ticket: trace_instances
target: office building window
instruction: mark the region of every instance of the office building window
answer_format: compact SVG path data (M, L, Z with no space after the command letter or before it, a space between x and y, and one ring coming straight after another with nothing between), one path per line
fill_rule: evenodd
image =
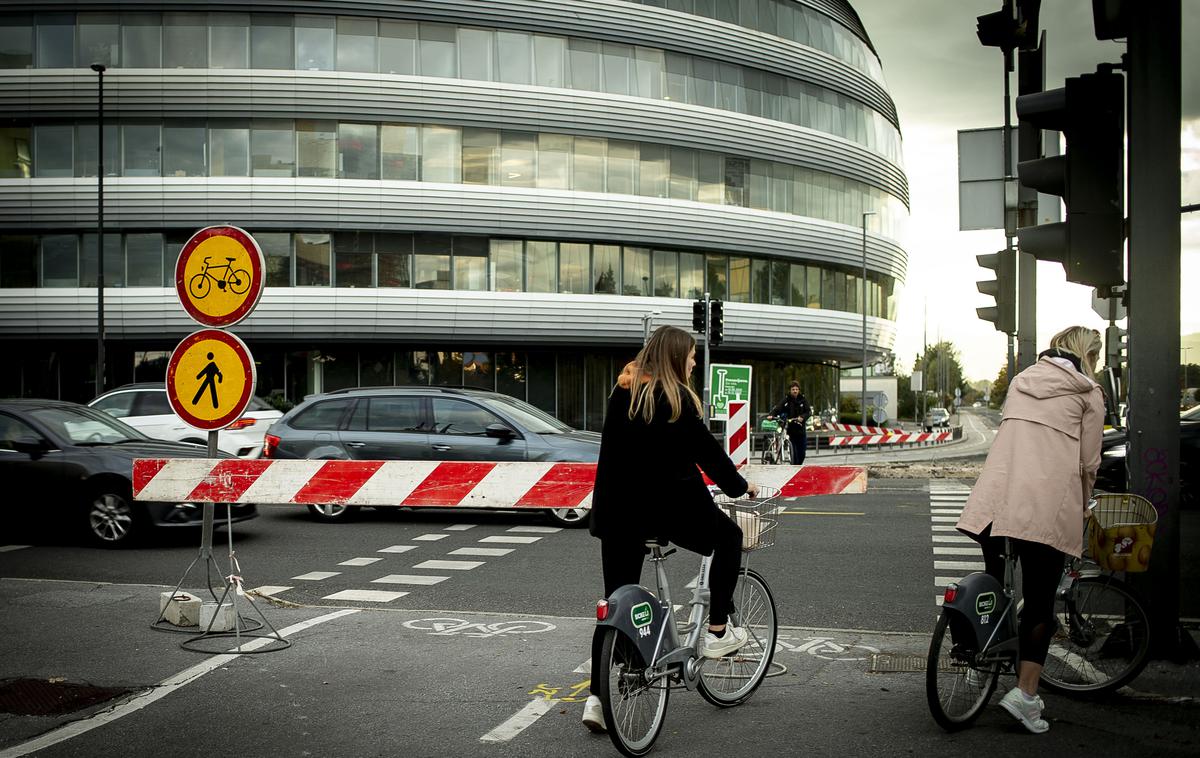
M676 297L679 290L679 254L674 251L654 250L653 255L653 295L657 297Z
M338 145L341 169L340 175L344 178L355 179L379 179L379 159L378 126L374 124L361 124L339 123Z
M267 177L294 177L295 161L295 147L293 131L293 122L285 120L264 120L252 121L250 135L250 151L252 175Z
M376 233L375 238L375 246L377 261L377 279L379 287L410 287L412 283L411 268L413 241L413 235L400 233Z
M416 126L383 124L381 128L380 144L382 165L382 180L401 180L416 181L419 176L420 150L420 127Z
M97 175L97 141L99 137L97 125L93 123L79 123L75 129L74 172L75 177L93 177ZM104 132L104 166L105 176L119 176L121 171L121 155L120 132L118 125L105 123Z
M34 29L31 15L14 15L0 18L0 69L24 69L33 67L33 49Z
M680 291L683 297L690 299L703 298L705 290L705 263L703 254L680 252L679 257L680 279Z
M422 76L452 78L458 76L456 43L457 35L455 26L422 22L419 26L419 72Z
M122 240L120 233L105 233L104 238L104 266L105 288L120 288L125 286L125 264ZM96 233L82 235L80 255L80 278L79 287L97 287L97 254Z
M209 25L205 13L164 13L162 30L163 68L208 68Z
M495 80L492 69L495 53L494 49L495 37L494 31L486 29L460 28L457 31L457 45L459 57L458 77L464 79L486 81Z
M526 278L526 291L533 292L556 292L558 288L557 281L558 264L557 259L557 243L551 241L529 240L525 244Z
M210 176L248 176L250 163L250 131L248 127L232 124L214 126L209 129L210 153Z
M411 75L416 73L417 45L417 26L416 22L381 20L379 24L379 72L387 74Z
M209 13L210 53L210 67L218 69L226 68L231 69L247 68L249 60L250 17L248 13Z
M590 294L591 290L590 283L590 246L585 243L570 243L564 242L559 245L559 272L558 283L560 292L572 294Z
M162 16L158 13L123 13L120 18L121 32L122 68L162 68Z
M457 128L433 126L422 126L421 131L422 142L420 179L425 182L458 183L461 179L461 132Z
M621 291L623 295L632 296L651 296L650 263L650 249L626 246L623 250L623 283Z
M434 234L416 234L414 238L414 286L419 289L437 289L446 290L451 289L451 274L450 270L452 243L450 235Z
M48 235L41 238L41 287L79 287L79 263L78 256L79 236L72 234L70 235ZM1 267L5 261L0 261Z
M616 245L602 245L598 244L592 246L593 270L593 286L592 291L597 294L618 294L620 287L621 257L621 247Z
M355 232L336 232L333 238L333 252L335 259L334 287L372 287L373 282L374 236L371 232L353 231Z
M122 139L122 168L124 177L154 177L161 176L160 151L160 125L142 125L126 124L121 127Z
M488 239L481 237L455 236L453 240L453 286L454 290L484 291L488 289L487 275L488 261Z
M338 124L332 121L297 120L295 124L297 147L297 173L301 177L332 178L336 176L336 170L338 159Z
M74 176L74 156L73 151L74 127L67 125L39 125L34 128L35 142L35 176L42 178L65 178Z
M337 70L356 72L376 72L378 68L377 57L378 29L379 23L376 19L348 17L339 17L336 22L337 44Z
M521 292L524 288L524 259L523 246L521 240L512 240L492 239L490 243L490 260L493 271L492 276L493 290L503 292Z
M121 66L120 49L120 27L118 13L78 13L76 21L77 61L81 67L86 67L98 62L109 67Z
M129 287L161 287L164 279L164 249L162 233L147 233L143 234L125 234L126 260Z
M31 235L0 235L0 288L31 288L38 285L38 248L37 239Z
M296 286L330 286L331 239L328 233L295 233Z
M326 71L334 69L335 57L336 20L332 17L297 15L295 19L295 63L298 70L315 70Z
M254 14L251 19L250 50L251 67L255 69L294 69L293 17L289 15Z
M206 129L202 126L190 126L179 123L167 123L162 130L163 151L162 158L162 176L167 177L192 177L205 176L207 172L205 164L205 151Z
M253 235L263 252L266 265L265 286L292 286L292 235L288 233L270 232L253 232Z
M523 32L497 31L496 36L499 81L516 84L531 84L533 80L533 35Z

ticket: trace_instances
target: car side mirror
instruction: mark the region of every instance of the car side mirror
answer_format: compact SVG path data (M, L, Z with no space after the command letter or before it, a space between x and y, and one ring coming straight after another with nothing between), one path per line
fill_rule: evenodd
M506 440L515 438L517 435L515 431L506 425L499 423L493 423L486 427L485 432L487 437Z
M16 438L12 441L13 450L36 457L40 457L47 449L45 441L40 438L33 435L23 435Z

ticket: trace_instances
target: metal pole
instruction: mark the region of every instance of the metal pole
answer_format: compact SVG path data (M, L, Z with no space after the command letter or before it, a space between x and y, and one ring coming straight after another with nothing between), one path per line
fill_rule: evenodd
M1016 229L1015 208L1010 207L1010 188L1014 180L1012 145L1011 100L1011 89L1010 74L1013 69L1013 51L1008 49L1004 51L1003 97L1004 101L1004 127L1002 132L1004 160L1005 187L1004 196L1004 221L1006 245L1004 255L1010 259L1014 254L1013 239ZM1008 344L1008 375L1013 375L1015 364L1011 332L1005 336ZM1001 287L1016 287L1016 282L1002 282Z
M861 391L861 410L862 426L867 426L867 311L866 295L867 289L866 285L867 279L867 216L875 215L875 211L862 212L862 340Z
M707 425L710 415L710 345L709 334L711 330L710 307L710 292L704 292L704 320L705 324L704 341L703 411L703 420Z
M97 103L98 113L97 216L97 343L96 396L105 391L105 378L104 276L104 118L103 78L106 67L103 63L93 63L90 68L98 74L98 98Z
M1129 14L1128 53L1129 343L1129 438L1131 447L1127 460L1130 490L1149 499L1159 514L1150 571L1130 577L1150 601L1149 609L1153 656L1175 658L1194 644L1180 626L1180 544L1178 371L1161 357L1180 353L1180 230L1181 6L1180 0L1143 4Z
M1036 309L1036 259L1032 254L1016 251L1017 288L1016 293L1017 325L1017 343L1015 360L1010 346L1008 374L1010 380L1018 373L1037 361ZM1042 32L1037 50L1019 52L1018 94L1027 94L1045 90L1045 68L1046 34ZM1020 124L1018 141L1019 161L1042 158L1043 146L1043 132L1030 124ZM1018 227L1034 226L1038 224L1038 192L1020 185L1017 190L1018 208ZM1006 119L1009 114L1006 101Z

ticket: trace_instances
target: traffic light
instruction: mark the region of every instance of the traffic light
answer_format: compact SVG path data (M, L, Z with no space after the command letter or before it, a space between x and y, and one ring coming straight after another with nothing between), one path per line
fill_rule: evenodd
M1124 282L1124 88L1123 76L1106 70L1067 79L1063 88L1017 96L1016 110L1021 124L1030 123L1039 129L1062 131L1066 139L1065 155L1021 161L1017 169L1021 185L1048 194L1061 196L1066 206L1066 221L1017 229L1020 249L1039 259L1062 262L1069 281L1100 287L1117 286Z
M996 253L976 255L979 266L995 271L995 280L982 280L977 283L977 288L980 293L992 296L995 300L996 306L981 307L976 309L979 318L993 323L997 331L1011 334L1016 332L1016 262L1015 251L1002 250Z
M723 340L723 302L719 300L710 300L710 314L708 338L710 346L714 347L721 344Z
M984 46L997 47L1007 52L1015 48L1026 49L1033 49L1036 45L1039 12L1041 0L1016 0L1014 5L1014 0L1004 0L1002 10L977 17L977 36Z
M1120 376L1122 366L1127 362L1128 338L1128 331L1114 325L1106 327L1105 342L1105 365L1117 370L1118 376Z
M705 300L701 299L693 301L693 331L703 334L706 330Z

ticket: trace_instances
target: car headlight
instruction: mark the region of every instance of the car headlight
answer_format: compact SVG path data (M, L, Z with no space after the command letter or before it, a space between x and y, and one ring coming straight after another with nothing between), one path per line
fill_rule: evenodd
M1126 458L1126 445L1119 445L1110 448L1107 450L1103 451L1102 456L1108 458Z

